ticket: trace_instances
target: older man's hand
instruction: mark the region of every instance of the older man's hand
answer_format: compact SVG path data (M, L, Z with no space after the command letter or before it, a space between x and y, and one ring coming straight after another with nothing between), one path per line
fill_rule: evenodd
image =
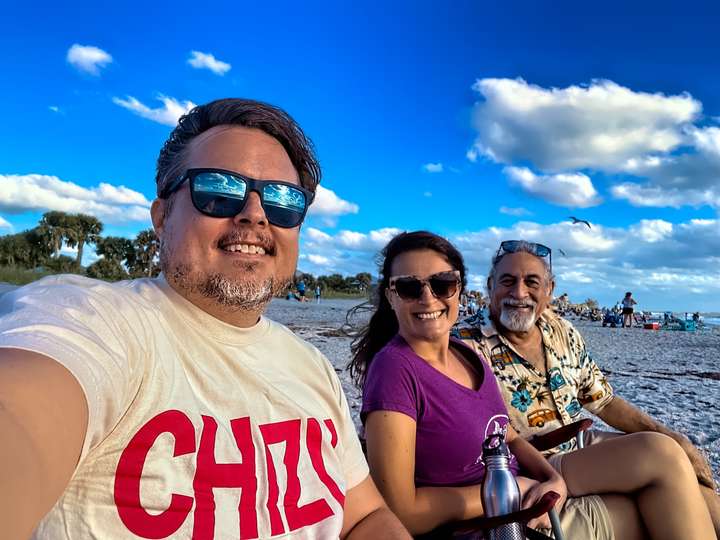
M685 436L675 433L674 432L673 437L683 449L687 455L692 465L698 480L700 484L704 485L712 489L716 489L716 486L711 468L706 458Z

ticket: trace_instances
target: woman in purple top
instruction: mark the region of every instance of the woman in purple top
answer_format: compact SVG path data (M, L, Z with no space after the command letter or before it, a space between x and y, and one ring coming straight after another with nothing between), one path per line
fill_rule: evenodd
M386 247L379 293L380 304L366 331L354 345L351 372L363 388L362 418L365 426L369 465L374 479L390 507L414 535L427 532L446 522L481 516L483 512L478 484L482 481L484 469L479 460L482 442L491 433L506 431L509 447L524 471L537 480L518 476L524 507L530 506L549 490L562 495L557 507L561 509L567 492L563 479L531 445L519 437L508 423L507 413L492 373L476 355L460 343L450 339L450 331L458 316L459 297L466 283L465 268L461 255L448 241L431 233L421 231L398 235ZM546 515L529 525L549 527Z

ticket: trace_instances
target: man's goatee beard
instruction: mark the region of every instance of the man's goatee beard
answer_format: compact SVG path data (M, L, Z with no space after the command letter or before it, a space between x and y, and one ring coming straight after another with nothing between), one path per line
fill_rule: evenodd
M523 313L516 309L513 309L509 306L505 305L501 306L500 323L506 328L511 331L518 332L526 332L530 330L535 323L536 319L535 314L535 306L531 313Z
M191 265L179 264L172 267L166 250L161 248L160 259L160 266L167 280L172 283L178 288L188 292L201 295L205 299L212 301L222 308L233 311L262 311L274 296L283 292L290 282L290 278L280 279L271 276L263 281L254 280L254 263L243 264L242 272L247 272L247 279L231 279L221 272L207 273L192 270Z

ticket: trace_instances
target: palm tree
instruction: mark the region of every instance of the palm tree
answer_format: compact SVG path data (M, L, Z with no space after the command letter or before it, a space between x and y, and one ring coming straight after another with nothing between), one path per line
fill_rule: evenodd
M100 238L95 242L97 254L102 256L106 259L117 262L121 264L134 255L133 244L131 240L121 237L107 236L109 237Z
M159 241L153 229L146 229L138 233L133 243L135 250L134 264L130 272L135 275L142 275L150 277L157 274L159 271L158 259L160 247Z
M63 241L67 239L69 234L70 220L70 216L64 212L60 211L51 211L44 213L37 228L40 235L50 250L53 257L58 255L62 247Z
M66 239L66 244L71 248L77 246L77 251L76 264L80 267L85 243L96 243L99 239L104 226L98 219L93 216L82 214L76 214L68 216L68 235Z
M20 266L26 268L34 268L45 263L52 254L52 248L47 245L46 238L38 227L33 229L24 231L16 234L0 237L0 263L10 266Z

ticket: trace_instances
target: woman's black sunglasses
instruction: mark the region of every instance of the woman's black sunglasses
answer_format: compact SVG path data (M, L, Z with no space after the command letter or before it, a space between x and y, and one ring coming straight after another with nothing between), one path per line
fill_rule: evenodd
M446 299L455 295L458 290L460 279L460 272L456 270L437 273L430 276L424 279L417 278L416 276L396 276L390 278L389 286L390 290L396 293L402 300L417 300L422 296L425 285L429 286L431 293L437 298Z
M165 187L159 195L160 199L165 199L180 188L185 180L189 180L191 197L194 207L200 212L211 217L224 218L233 217L242 211L248 199L250 192L255 191L260 197L261 203L269 223L279 227L290 228L300 225L304 219L306 212L314 197L314 193L296 184L275 180L257 180L232 171L212 168L196 168L188 170Z

